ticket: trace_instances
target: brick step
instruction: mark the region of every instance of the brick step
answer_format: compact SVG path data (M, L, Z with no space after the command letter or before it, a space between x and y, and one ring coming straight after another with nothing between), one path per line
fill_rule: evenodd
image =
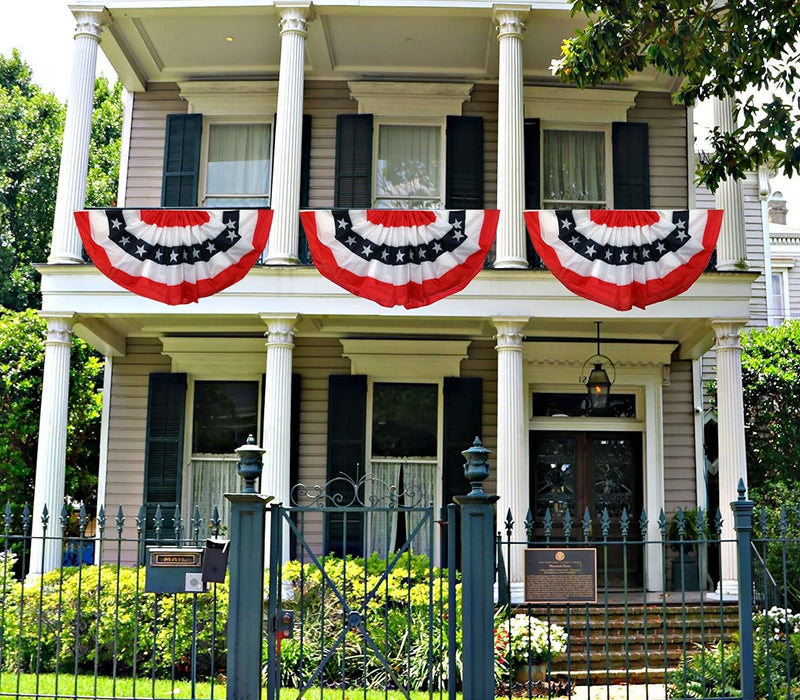
M607 646L610 651L624 651L626 644L630 651L644 650L646 640L648 650L652 651L663 648L665 644L669 648L682 648L685 640L686 648L691 650L697 645L715 643L721 639L721 635L709 634L688 634L684 635L679 631L672 631L665 636L657 634L648 635L612 636L607 638L589 637L589 647L592 653L605 650ZM571 634L569 638L573 655L586 649L586 636ZM731 641L735 632L732 630L725 633L724 640Z

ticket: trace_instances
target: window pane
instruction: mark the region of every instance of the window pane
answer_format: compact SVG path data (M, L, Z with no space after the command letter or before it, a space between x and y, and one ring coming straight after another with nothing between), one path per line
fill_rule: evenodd
M784 291L783 282L783 275L780 273L772 273L772 300L774 315L776 320L781 321L784 319L785 313L783 291Z
M375 383L373 393L372 445L372 456L408 457L413 456L437 456L437 426L438 386L430 384Z
M441 128L432 126L381 125L379 135L375 206L382 208L435 208L441 206L440 179L440 150Z
M264 205L268 203L269 183L271 169L270 156L270 137L271 127L266 124L211 124L209 134L208 163L206 177L206 195L205 204L209 206L222 206L233 203L241 205ZM247 197L247 195L261 195L258 197ZM218 195L234 195L226 198Z
M567 208L572 205L579 204L584 208L601 208L606 206L605 177L605 136L603 132L589 131L543 130L543 203L546 208Z
M192 451L196 453L231 454L238 447L244 444L249 434L257 435L258 397L258 382L199 381L195 383L193 416Z

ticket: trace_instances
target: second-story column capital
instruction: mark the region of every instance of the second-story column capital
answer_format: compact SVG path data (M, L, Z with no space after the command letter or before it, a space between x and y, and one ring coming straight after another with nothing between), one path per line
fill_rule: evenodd
M495 336L496 344L496 350L522 350L522 345L524 337L523 331L530 319L526 317L497 317L492 319L492 323L497 331Z
M102 5L82 7L74 13L75 23L74 37L88 37L99 41L103 25L108 22L108 14Z
M281 36L288 34L299 34L305 37L308 30L308 24L315 18L315 13L311 2L300 2L289 0L286 1L276 0L275 6L280 18L279 24Z
M268 348L279 347L293 348L295 327L299 318L299 314L263 314L259 315L266 324L268 329L265 334Z
M530 4L507 5L503 5L494 5L493 10L493 18L497 24L498 40L508 36L522 39L525 29L525 19L530 11Z

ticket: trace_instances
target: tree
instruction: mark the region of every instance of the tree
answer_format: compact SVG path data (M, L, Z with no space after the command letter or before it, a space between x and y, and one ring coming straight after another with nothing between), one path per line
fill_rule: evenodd
M9 500L16 505L32 501L36 463L44 359L44 336L47 323L33 310L17 312L0 308L0 462L3 466L3 477L0 481L0 506ZM71 357L65 493L73 500L92 505L97 478L97 451L101 406L102 361L83 340L74 337Z
M15 49L10 58L0 57L0 306L17 310L40 306L39 280L32 264L46 262L51 239L65 109L53 94L43 92L32 80L31 70ZM121 84L117 82L112 88L103 76L95 82L93 120L86 199L87 206L105 206L115 204L122 128Z
M585 87L624 79L649 67L684 79L674 96L675 101L692 107L699 99L733 97L738 126L728 134L715 128L710 138L714 151L698 168L698 179L714 191L722 180L741 177L765 163L789 176L800 171L800 124L796 94L799 69L800 5L780 0L573 0L573 13L584 12L591 22L562 44L562 56L553 63L553 70L564 80ZM770 90L773 96L759 104L757 90Z
M788 502L789 493L800 495L800 474L796 471L800 461L800 393L797 389L800 378L800 320L792 320L775 327L753 330L742 336L742 367L748 477L752 492L763 501L777 505Z

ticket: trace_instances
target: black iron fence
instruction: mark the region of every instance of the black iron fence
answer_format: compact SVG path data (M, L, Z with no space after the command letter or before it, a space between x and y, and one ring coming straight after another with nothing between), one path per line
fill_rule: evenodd
M666 698L795 698L800 690L800 614L796 614L800 584L800 513L757 510L750 530L751 507L742 495L735 539L722 536L722 519L699 511L632 519L626 512L574 515L550 512L526 518L524 538L518 539L511 517L502 522L496 544L497 566L493 644L495 693L502 697L548 696ZM65 511L46 539L64 551L67 564L41 575L29 575L33 517L28 510L16 514L6 508L0 540L0 697L134 698L225 697L227 664L228 584L187 582L183 592L154 592L151 550L194 552L225 529L217 516L205 519L197 512L185 523L179 510L148 524L144 513L68 517ZM265 672L280 674L279 684L298 698L304 692L380 692L387 697L453 697L466 690L464 658L482 643L463 624L461 575L466 583L471 572L443 571L413 549L422 536L432 552L449 540L453 561L455 544L427 507L406 506L407 537L397 537L400 547L381 556L321 556L322 520L343 512L327 504L272 508L273 542L278 522L294 539L295 560L284 565L278 554L265 581L265 637L260 656ZM344 507L373 525L361 529L386 538L394 508L361 503ZM737 590L719 586L732 555L736 562ZM276 633L286 611L293 615L288 628Z

